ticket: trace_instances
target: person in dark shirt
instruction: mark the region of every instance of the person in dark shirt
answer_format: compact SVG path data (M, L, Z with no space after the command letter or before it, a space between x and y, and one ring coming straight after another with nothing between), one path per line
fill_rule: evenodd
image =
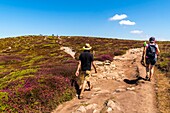
M84 79L83 81L81 89L81 91L78 97L79 99L83 98L83 94L86 84L87 83L89 87L89 90L93 89L92 88L92 86L90 82L91 72L91 65L94 67L95 71L96 74L97 72L96 67L93 61L94 61L93 56L94 55L90 53L90 50L93 48L89 45L91 44L85 44L85 46L83 48L84 51L80 54L79 58L79 62L76 73L74 74L77 76L79 76L80 73L79 72L81 68L81 76L82 74Z

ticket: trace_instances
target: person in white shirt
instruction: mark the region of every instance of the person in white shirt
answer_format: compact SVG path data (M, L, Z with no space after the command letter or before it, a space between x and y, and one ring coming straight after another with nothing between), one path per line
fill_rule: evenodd
M149 42L149 44L147 44L145 49L144 52L144 57L146 60L146 80L151 81L151 77L153 76L154 72L154 67L157 61L157 57L160 52L158 45L158 44L155 43L155 38L154 37L150 37Z

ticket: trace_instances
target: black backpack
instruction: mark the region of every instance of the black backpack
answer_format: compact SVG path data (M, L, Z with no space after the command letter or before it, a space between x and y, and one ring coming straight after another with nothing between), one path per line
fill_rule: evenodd
M146 56L147 56L152 59L154 59L156 55L156 51L157 49L155 44L153 45L151 45L149 44L146 51Z

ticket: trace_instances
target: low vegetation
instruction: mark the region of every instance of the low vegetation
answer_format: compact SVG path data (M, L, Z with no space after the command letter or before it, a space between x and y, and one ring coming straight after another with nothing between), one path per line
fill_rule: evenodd
M85 43L89 43L93 47L92 50L95 60L103 61L108 60L112 61L114 56L121 55L125 53L127 49L141 47L144 41L125 40L111 39L107 38L87 37L71 36L73 37L63 36L22 36L20 37L8 38L0 39L0 102L0 112L42 112L46 113L52 111L58 105L63 102L70 100L75 96L76 91L71 85L71 81L75 79L75 73L78 62L77 61L79 55L82 51L82 47L83 47ZM166 73L166 77L167 77L169 81L169 67L170 63L169 56L170 51L168 49L170 42L159 42L161 50L163 50L159 57L159 62L157 66L160 70ZM70 55L66 54L63 50L59 50L61 46L69 47L76 52L75 59L73 59Z
M170 42L166 41L167 42L158 42L161 52L161 53L158 58L158 61L157 65L156 65L159 70L156 71L156 74L157 84L156 84L158 88L157 93L158 107L160 112L163 113L170 113L170 48L169 50L170 46Z

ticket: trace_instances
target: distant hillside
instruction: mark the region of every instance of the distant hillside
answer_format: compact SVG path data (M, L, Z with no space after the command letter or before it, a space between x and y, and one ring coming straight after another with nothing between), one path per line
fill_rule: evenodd
M133 48L137 48L142 47L143 41L123 40L103 38L87 37L59 36L23 36L19 37L0 39L0 102L0 112L49 112L53 110L57 105L65 101L67 101L73 98L75 94L75 89L71 85L71 81L76 76L74 75L77 65L77 60L80 53L85 43L89 43L93 47L92 51L94 54L95 60L99 60L101 61L108 60L112 61L114 56L124 54L127 49ZM165 51L160 56L160 60L164 62L164 64L158 62L158 68L164 71L169 72L169 52L168 47L170 46L170 42L158 42ZM74 60L72 56L59 49L62 47L68 47L77 53Z

